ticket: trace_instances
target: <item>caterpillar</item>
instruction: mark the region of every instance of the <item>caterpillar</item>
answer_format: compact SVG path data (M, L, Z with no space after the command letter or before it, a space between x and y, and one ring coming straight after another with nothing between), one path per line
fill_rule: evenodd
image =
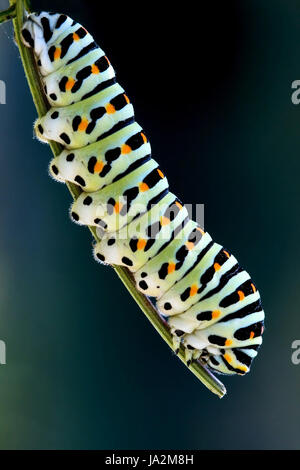
M123 88L118 84L113 67L102 50L83 26L64 14L41 12L29 14L23 26L22 37L25 45L33 49L36 62L50 108L48 112L34 123L36 137L43 142L56 141L64 147L63 151L50 162L49 171L52 177L59 182L71 182L79 186L81 193L70 208L70 216L77 224L95 226L100 240L93 246L94 258L104 264L126 266L133 274L137 289L155 300L158 311L167 320L172 336L175 353L183 344L188 366L194 360L199 360L213 370L227 375L247 373L261 343L264 326L264 314L259 293L251 278L229 251L213 241L210 235L190 218L186 207L169 189L168 181L158 164L152 157L150 144L143 129L135 120L133 107Z

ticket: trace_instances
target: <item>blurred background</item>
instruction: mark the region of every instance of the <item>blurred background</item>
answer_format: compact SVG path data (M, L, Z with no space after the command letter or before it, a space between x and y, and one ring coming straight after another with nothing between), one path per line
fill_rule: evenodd
M300 367L291 363L292 341L300 339L299 288L299 192L300 107L291 103L291 83L300 78L300 0L251 0L201 3L200 12L191 1L163 12L160 1L141 4L138 11L131 1L119 7L107 1L98 12L93 1L36 1L32 4L36 10L63 11L82 23L95 37L114 65L120 81L135 106L137 120L144 128L152 144L153 154L166 172L173 191L187 203L205 203L205 227L216 240L232 251L251 274L261 293L266 316L264 343L249 375L242 377L222 377L229 394L220 400L209 392L175 357L141 312L112 269L99 266L92 260L90 231L72 224L68 217L71 198L65 186L53 182L46 173L51 150L33 138L33 123L36 113L24 75L10 24L0 26L0 79L6 83L6 105L0 105L1 165L0 213L0 339L6 342L8 364L0 366L0 449L291 449L300 447ZM0 9L6 9L8 1L0 0Z

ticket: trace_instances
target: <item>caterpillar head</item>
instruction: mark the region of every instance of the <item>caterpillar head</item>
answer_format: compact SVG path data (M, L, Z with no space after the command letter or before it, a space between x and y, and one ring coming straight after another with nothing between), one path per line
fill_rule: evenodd
M55 70L56 66L54 66L49 57L48 49L56 40L62 31L71 27L72 21L67 15L54 13L42 12L37 12L29 15L22 28L21 35L23 43L28 47L34 49L36 61L42 76L45 76Z
M30 48L34 48L34 38L35 36L33 31L34 27L34 24L32 23L33 22L27 21L24 26L21 32L22 36L22 42L24 43L26 47Z
M21 32L22 36L22 40L24 44L28 47L34 48L36 53L38 54L41 52L41 48L44 43L54 39L53 36L57 37L59 30L65 29L67 20L72 20L66 15L62 15L57 13L41 12L35 12L28 15L27 19L24 24Z
M22 40L24 44L28 47L33 48L36 54L38 55L40 54L45 43L45 41L49 40L52 36L52 32L55 26L55 22L57 21L57 14L52 15L48 13L44 12L37 12L29 15L26 20L21 31Z

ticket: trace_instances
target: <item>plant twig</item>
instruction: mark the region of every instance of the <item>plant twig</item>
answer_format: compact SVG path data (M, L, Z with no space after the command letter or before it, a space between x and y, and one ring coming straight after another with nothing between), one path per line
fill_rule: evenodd
M16 8L14 4L7 9L8 10L2 11L0 13L0 24L10 20L14 18L15 18L16 14Z
M24 46L21 39L21 30L24 19L24 0L10 0L11 8L16 7L16 17L13 21L15 33L16 42L19 48L21 58L26 76L39 117L44 116L49 108L41 83L38 71L37 70L32 50ZM136 302L161 336L173 350L171 334L168 327L162 319L153 305L148 298L136 289L135 282L133 277L129 270L120 266L112 266ZM226 394L226 390L223 384L205 367L198 361L193 363L188 367L202 383L210 390L221 398ZM75 200L81 192L80 188L72 183L67 183L67 187ZM61 144L51 141L50 146L52 151L55 156L59 154L62 150ZM178 355L182 362L186 365L184 349L181 345ZM97 235L94 227L88 227L96 240L98 241Z

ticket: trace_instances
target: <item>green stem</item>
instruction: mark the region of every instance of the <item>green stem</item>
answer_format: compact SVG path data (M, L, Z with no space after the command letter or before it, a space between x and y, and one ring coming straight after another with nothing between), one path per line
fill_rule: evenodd
M16 14L16 9L15 5L11 5L7 10L3 11L0 12L0 24L10 20L14 18L15 18Z
M21 39L21 30L24 18L24 0L9 0L12 6L16 5L16 17L13 21L15 32L16 41L20 51L21 58L26 76L39 117L44 115L49 108L46 98L44 94L40 79L36 66L32 50L24 46ZM116 272L136 302L161 336L172 349L172 339L170 331L168 327L162 319L153 305L148 298L136 289L135 282L133 277L129 270L120 266L113 266ZM188 367L204 385L221 398L225 395L226 391L225 387L210 371L198 362L194 362ZM72 183L66 184L74 199L81 193L80 188ZM62 151L62 147L57 142L51 142L50 146L54 155L58 155ZM184 349L181 345L178 355L182 362L186 365ZM89 228L96 240L98 241L94 226Z

